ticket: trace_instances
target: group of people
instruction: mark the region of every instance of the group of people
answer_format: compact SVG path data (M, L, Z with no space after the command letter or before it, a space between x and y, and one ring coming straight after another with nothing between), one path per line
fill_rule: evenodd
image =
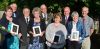
M11 23L13 23L19 25L19 29L18 34L13 33L0 30L0 32L4 38L0 43L0 49L65 49L63 48L70 49L90 49L91 46L90 37L92 35L94 28L94 24L93 19L89 17L88 12L89 14L89 8L85 6L82 9L82 17L79 17L79 15L77 11L73 11L70 15L71 9L70 11L70 7L66 6L63 10L64 10L64 15L60 15L62 14L58 12L51 14L53 13L47 13L47 6L44 4L43 4L39 7L34 7L32 11L32 14L29 8L28 7L24 7L22 10L22 12L18 10L17 5L16 3L13 3L11 4L6 8L4 13L0 21L0 25L4 26L9 32L11 28ZM35 26L39 26L41 31L41 34L37 36L35 36L34 32L33 27L37 27ZM72 31L77 31L78 34L76 34L80 36L78 36L78 40L72 40L71 38L77 37L73 36L75 37L71 37L73 32L74 35L74 32Z

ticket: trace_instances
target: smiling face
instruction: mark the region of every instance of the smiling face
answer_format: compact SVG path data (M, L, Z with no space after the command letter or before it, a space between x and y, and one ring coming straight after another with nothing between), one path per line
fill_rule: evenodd
M56 16L54 19L55 24L56 23L60 23L61 19L60 16Z
M13 13L11 9L7 9L7 11L5 11L6 17L11 17Z
M40 16L40 12L41 14L40 9L39 7L35 7L34 9L33 7L32 13L34 17L35 18L39 18Z
M17 7L16 3L14 3L9 6L12 8L12 9L14 13L17 9Z
M30 10L28 8L24 8L23 11L24 16L29 16L30 14Z
M39 18L40 14L39 15L39 11L35 11L33 14L35 18Z
M73 21L77 23L78 22L78 18L79 16L78 12L74 11L74 13L73 11L71 15L73 19Z
M69 7L65 7L64 10L64 14L65 16L69 16L70 12L70 8Z
M83 17L84 17L88 16L89 10L87 7L83 7L82 9L82 13Z
M77 16L73 16L73 20L74 22L78 22L78 16L76 15Z
M47 8L45 4L41 5L40 9L41 7L41 12L43 13L47 13Z
M7 7L5 11L5 15L7 20L11 22L12 22L13 18L12 20L12 16L13 12L11 7Z

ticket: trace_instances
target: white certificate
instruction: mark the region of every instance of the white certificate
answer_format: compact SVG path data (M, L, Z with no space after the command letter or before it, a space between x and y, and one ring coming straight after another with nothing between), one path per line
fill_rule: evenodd
M72 31L71 34L70 40L73 41L79 41L79 31Z

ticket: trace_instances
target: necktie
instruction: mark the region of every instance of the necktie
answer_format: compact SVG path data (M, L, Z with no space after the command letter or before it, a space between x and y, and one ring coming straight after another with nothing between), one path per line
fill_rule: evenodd
M45 20L47 20L47 17L45 12L44 15Z
M26 18L26 22L28 25L28 18Z
M16 15L17 14L13 13L14 16L12 17L16 17Z
M66 18L65 22L66 24L68 20L66 16Z
M85 25L85 21L86 21L83 17L83 28L85 32L86 30Z
M83 24L85 28L85 19L83 19Z

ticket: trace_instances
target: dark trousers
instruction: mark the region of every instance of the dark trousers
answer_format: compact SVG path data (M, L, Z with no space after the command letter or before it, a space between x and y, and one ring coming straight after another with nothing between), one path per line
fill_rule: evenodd
M24 39L26 40L20 40L20 49L28 49L29 42L29 38Z
M79 42L74 41L70 41L68 44L68 49L80 49L81 45Z
M66 46L65 44L66 49L68 49L68 41L70 40L66 39Z
M64 47L60 48L54 48L47 46L47 48L45 49L64 49Z
M52 49L65 49L63 48L49 48Z

